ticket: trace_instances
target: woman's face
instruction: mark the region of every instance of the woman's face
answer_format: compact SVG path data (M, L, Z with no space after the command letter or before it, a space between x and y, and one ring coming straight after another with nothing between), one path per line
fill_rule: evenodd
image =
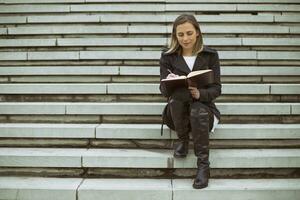
M199 34L196 30L194 26L190 23L188 22L184 22L186 23L181 24L176 27L176 36L178 41L180 45L183 49L184 51L187 50L193 50L195 43L196 45L197 37Z

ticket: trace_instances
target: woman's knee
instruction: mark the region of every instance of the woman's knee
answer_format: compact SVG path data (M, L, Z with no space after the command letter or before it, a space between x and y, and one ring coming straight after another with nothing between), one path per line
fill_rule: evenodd
M172 108L179 108L184 107L184 102L181 101L176 99L171 98L169 102L169 104L171 107Z
M207 106L200 102L193 102L190 107L190 117L204 117L208 116L208 112L207 108L208 110Z

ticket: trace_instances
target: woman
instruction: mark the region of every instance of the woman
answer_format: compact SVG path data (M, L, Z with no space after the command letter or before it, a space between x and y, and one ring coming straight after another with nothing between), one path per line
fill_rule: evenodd
M213 102L221 93L220 70L218 52L203 45L203 38L198 23L193 15L183 14L176 18L173 24L172 36L170 45L168 50L163 52L160 59L160 79L171 78L182 75L186 75L192 71L204 69L212 69L214 76L214 83L202 88L193 87L185 88L179 88L169 95L161 82L160 89L161 93L169 99L168 104L170 111L171 118L173 122L179 141L174 148L174 157L186 157L188 152L189 132L191 132L194 145L194 152L197 158L197 174L194 181L193 186L196 189L204 188L208 186L209 172L209 131L213 131L220 118L220 113Z

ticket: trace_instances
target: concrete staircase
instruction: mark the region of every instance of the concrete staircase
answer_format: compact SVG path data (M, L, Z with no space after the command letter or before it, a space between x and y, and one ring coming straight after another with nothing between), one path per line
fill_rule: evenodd
M0 200L82 200L103 199L107 200L124 199L164 200L199 199L217 200L221 199L244 200L300 200L300 4L299 0L185 0L0 0L0 192ZM164 135L160 135L161 112L166 100L159 93L159 60L162 47L167 45L173 21L182 12L194 14L199 20L206 44L218 50L221 61L222 96L218 98L216 103L222 114L222 119L216 131L210 135L211 180L207 189L193 190L192 183L196 170L196 159L192 151L186 159L174 159L172 149L177 136L165 126Z

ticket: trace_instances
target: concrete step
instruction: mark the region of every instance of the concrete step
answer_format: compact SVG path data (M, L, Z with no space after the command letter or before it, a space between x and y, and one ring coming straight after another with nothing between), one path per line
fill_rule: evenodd
M89 47L90 46L106 47L110 46L117 47L126 47L131 46L135 47L139 46L144 47L151 46L155 46L160 47L168 44L168 38L109 38L109 40L106 38L58 38L56 39L0 39L0 47L54 47L85 46ZM204 38L204 44L211 46L235 46L239 47L246 46L300 46L300 38L261 38L255 37L257 38Z
M173 139L166 139L164 136L159 139L147 139L139 138L135 139L129 138L131 139L117 138L119 139L109 138L63 138L62 136L56 137L0 137L0 147L11 148L80 148L113 148L134 149L138 148L147 149L174 149L175 144L177 143L175 134ZM284 139L257 139L253 138L249 139L236 139L232 140L228 139L215 139L211 136L210 145L210 149L255 149L259 148L270 149L282 148L289 149L295 149L300 148L300 141L298 138L294 139L282 138ZM193 150L193 145L192 140L189 144L189 148ZM291 176L296 173L290 173ZM0 174L1 176L1 169Z
M300 133L298 134L300 127L300 125L294 124L219 124L216 129L214 133L210 134L210 139L270 139L295 139L300 138ZM177 138L176 134L168 129L164 129L164 133L163 136L159 135L160 125L149 125L145 126L142 124L100 124L96 129L96 138L100 138L107 139L109 138L120 139L124 138L133 139L141 138L142 134L144 139L154 139L169 138L173 139Z
M24 83L28 82L35 83L69 83L67 82L76 83L104 83L111 82L136 83L159 82L159 66L80 66L68 66L20 66L16 67L12 66L10 67L4 66L0 67L0 75L6 77L6 79L2 80L2 83ZM300 68L296 66L225 66L227 65L221 67L221 79L223 83L271 83L299 83Z
M12 27L2 28L3 35L41 35L64 34L70 34L74 35L83 34L150 34L171 34L172 30L172 26L170 25L137 25L129 25L125 24L117 25L111 24L113 25L100 24L102 25L85 24L87 25L76 24L72 25L66 24L48 25L41 24L37 25L19 25L16 27ZM224 23L220 24L201 24L201 32L208 35L213 34L287 34L291 35L300 33L299 27L294 25L284 24L280 26L273 24L269 25L261 24L253 25L235 24L229 23L227 24Z
M3 115L28 115L26 114L35 115L98 115L161 115L165 103L76 103L66 102L62 103L44 102L29 102L25 103L21 102L0 102L0 113ZM223 115L300 115L300 103L216 103L217 106Z
M182 4L178 4L174 3L170 4L158 3L153 4L145 3L135 3L127 4L122 2L117 4L108 3L96 4L88 4L54 5L44 4L36 5L38 4L26 5L3 5L0 10L0 13L54 13L85 12L100 12L98 11L107 12L153 12L154 10L157 12L184 11L195 11L218 12L222 12L253 11L267 11L272 12L276 11L279 12L283 11L290 12L295 12L299 11L299 5L297 4L292 5L286 4L245 4L226 4L222 3L216 4L212 3L208 3L194 4L196 3L188 4L182 9Z
M151 3L155 2L156 3L213 3L240 3L242 4L247 3L245 4L252 3L265 3L263 4L274 3L282 4L291 3L298 3L298 0L283 0L285 1L279 0L264 0L263 2L260 0L211 0L213 1L205 0L186 0L188 1L180 0L39 0L35 1L31 0L0 0L0 3L5 4L31 4L52 3L62 4L69 3L96 3L94 2L101 3L107 3L111 2L116 3L133 3L131 2L140 3L151 2Z
M276 3L280 4L293 3L298 3L298 1L296 0L263 0L265 1L257 0L214 0L210 1L206 0L164 0L168 3L204 3L208 2L219 3L240 3L242 4L247 3L245 4L251 3L255 3L259 4L264 3ZM104 0L92 0L95 1L106 1ZM13 0L5 0L8 1L15 1ZM121 0L119 1L124 1L122 0Z
M30 24L41 23L45 24L50 23L100 23L98 22L107 23L133 23L131 22L140 23L140 22L147 23L163 23L167 22L170 23L174 21L177 15L171 14L166 14L160 13L155 15L142 13L138 14L131 13L129 14L124 13L118 14L107 13L99 14L92 14L88 15L84 13L78 14L69 13L67 14L58 16L53 14L41 15L37 15L7 16L0 16L0 24ZM222 13L215 15L214 14L208 15L195 15L197 20L202 23L212 23L219 22L223 23L230 22L256 23L277 22L298 22L298 16L296 15L292 16L287 14L284 11L282 14L264 13L259 13L258 15L244 14L232 14Z
M196 158L191 149L186 159L174 159L172 150L152 149L107 149L59 148L0 148L0 167L35 167L78 168L164 168L196 168ZM240 168L300 168L300 149L210 149L210 156L211 168L223 169Z
M101 124L50 124L20 123L12 124L14 123L0 123L0 138L10 137L31 138L79 138L95 138L95 134L96 128Z
M76 200L77 191L76 191L79 186L83 180L79 178L49 178L27 177L8 177L2 176L0 179L0 193L1 199L6 200L12 200L16 199L25 200L41 200L39 199L48 200L52 199L61 200Z
M129 75L140 76L159 76L160 72L158 66L8 66L0 66L0 76L38 76L39 75L43 76L50 75L48 76L61 75L102 75L100 76L109 75L118 75L125 76ZM300 76L300 67L294 66L227 66L225 65L221 67L221 75L224 76L279 76L277 77L286 76ZM10 78L14 81L14 77Z
M0 84L0 94L121 94L160 94L159 88L159 84L135 83L118 83L96 84L46 84L42 83L36 84L17 84ZM293 94L295 95L300 94L300 84L222 84L222 95L234 94L251 95L264 94L266 95Z
M172 181L173 187L173 200L187 199L191 200L195 200L201 198L209 200L213 200L232 199L236 200L238 199L242 200L251 199L277 200L284 199L296 200L299 196L299 189L300 185L298 179L283 179L279 180L265 179L260 180L246 179L240 179L228 180L216 179L210 180L209 187L201 191L195 190L191 188L192 180L181 180L177 179ZM285 193L285 189L287 190Z
M75 138L79 139L84 138L111 139L149 139L153 140L170 139L175 139L178 137L165 126L164 127L164 133L161 137L160 132L161 124L54 124L20 123L0 123L0 138L62 138L60 139L69 138ZM300 124L219 124L214 133L210 133L210 139L217 140L232 140L255 139L266 139L270 140L275 139L300 139Z
M189 179L120 179L116 178L112 179L97 178L99 179L51 178L25 177L8 177L4 176L0 178L0 194L5 199L36 200L44 199L45 200L51 200L54 198L58 200L92 200L90 199L109 200L117 199L124 200L137 200L141 199L150 200L179 200L183 199L192 200L202 198L210 200L233 199L247 200L251 199L262 200L279 200L284 199L293 200L297 200L300 193L300 179L210 179L208 187L199 191L192 188L192 184L193 180Z
M144 102L144 103L159 102L166 102L166 98L159 94L124 94L97 94L63 93L47 94L43 93L23 94L18 94L0 94L0 98L2 102L62 102L95 103L100 102L105 103L109 103L113 102L117 103L128 102L134 103L135 102L139 103ZM226 94L222 93L224 94L215 101L217 103L235 103L233 102L242 103L274 103L272 102L281 103L298 103L300 99L300 94L279 94L281 93L275 94ZM266 123L282 123L280 122L270 121ZM88 122L91 123L103 123L100 121L95 122ZM261 123L252 121L251 123Z
M182 8L182 4L166 4L166 6L165 10L168 11L193 11L197 10L212 11L219 11L218 8L223 11L270 11L268 12L275 11L291 11L298 12L300 8L300 5L297 4L293 5L289 5L271 4L273 5L265 4L236 4L209 4L205 5L201 4L196 4L190 3L192 4L187 4L183 7ZM204 8L201 7L203 6Z
M160 135L161 124L40 124L4 123L0 125L0 147L36 147L51 148L55 147L74 148L82 148L86 147L97 148L120 148L173 149L174 145L174 140L178 139L175 133L164 126L164 130L163 135ZM219 124L214 133L210 133L210 148L215 149L266 148L300 148L299 124ZM192 150L192 141L189 146Z
M140 72L133 73L135 72L123 72L123 75L85 75L80 76L74 75L67 73L64 75L20 75L22 76L14 75L2 76L0 79L1 83L6 84L17 83L15 84L36 83L40 83L51 84L49 83L58 84L68 84L73 83L84 84L88 84L95 83L93 84L116 83L120 84L124 83L139 84L159 83L159 75L136 75ZM248 75L240 76L235 74L233 75L221 75L221 82L224 84L230 83L231 84L295 84L300 84L299 75L295 74L290 76L281 74L279 75ZM281 99L273 99L273 101L279 102ZM126 73L131 73L134 75L124 75ZM149 71L144 73L152 73L150 69ZM288 97L287 95L282 98ZM284 73L290 73L289 71ZM42 101L48 101L47 99ZM252 99L247 101L253 101ZM76 73L81 73L79 72L73 72ZM61 73L60 71L56 73ZM159 95L161 98L163 96Z
M0 126L0 147L15 147L22 148L26 147L53 148L84 148L88 147L93 148L126 148L133 149L137 148L150 149L173 149L175 143L177 138L176 133L172 132L164 125L163 135L160 135L161 124L68 124L36 124L28 123L24 124L20 123L2 123ZM210 149L239 149L243 148L248 149L263 148L267 149L274 148L300 148L299 124L219 124L214 133L210 133ZM190 150L194 147L191 141Z
M39 60L53 60L57 61L62 60L137 60L158 60L161 55L161 51L122 51L122 53L119 51L57 51L53 52L49 51L40 51L38 52L0 52L0 60L5 61L17 61L26 60L30 61ZM219 51L219 56L221 61L226 60L284 60L299 60L300 56L300 51L258 51L252 50L250 51Z
M1 5L0 12L1 13L41 13L45 13L49 12L54 13L66 13L70 12L70 6L68 5L52 5L46 4L44 5Z

